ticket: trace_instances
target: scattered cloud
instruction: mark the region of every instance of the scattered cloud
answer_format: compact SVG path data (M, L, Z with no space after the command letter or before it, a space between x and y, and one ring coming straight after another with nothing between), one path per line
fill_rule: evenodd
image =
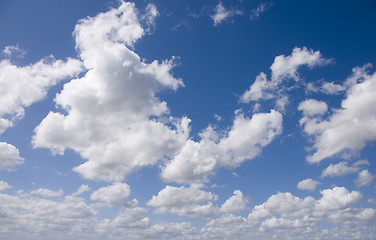
M102 201L112 206L117 205L122 205L127 204L125 200L129 197L130 193L131 193L130 188L126 183L115 183L115 184L105 187L103 187L93 192L90 197L91 200L95 200Z
M220 211L224 213L233 213L245 210L249 201L248 199L244 197L243 193L239 190L235 190L233 194L235 194L233 196L226 200L224 204L221 206Z
M74 196L78 196L85 192L90 190L91 188L87 185L82 185L77 189L78 190L71 195Z
M239 10L230 9L226 9L223 5L222 2L219 2L215 8L214 10L215 12L214 14L210 16L212 19L214 23L214 26L216 26L222 23L235 15L240 15L243 13Z
M251 12L251 16L249 17L253 20L259 18L261 14L268 10L269 9L274 5L274 2L261 2L255 10L254 8Z
M307 156L308 163L317 163L327 158L337 156L345 158L352 156L366 146L367 142L372 141L376 139L376 109L373 107L376 103L376 97L374 93L376 90L376 73L370 74L367 72L368 65L362 68L357 67L353 69L353 73L346 81L346 85L349 86L346 94L346 98L342 101L340 109L336 109L326 121L320 117L311 117L305 114L300 123L304 126L304 130L308 135L313 137L314 143L313 147L314 153Z
M293 79L296 81L300 80L298 69L302 66L307 66L311 69L317 66L324 66L332 62L332 60L324 58L319 51L308 50L306 47L301 48L295 47L290 56L280 55L275 57L274 61L270 68L271 70L271 80L269 80L266 74L262 72L257 76L254 82L247 91L244 92L240 97L240 102L244 103L248 103L252 101L256 101L277 98L277 105L284 107L288 103L286 94L287 88L281 85L283 82L289 79Z
M249 118L238 112L234 120L233 125L230 130L221 136L213 128L209 127L201 133L201 139L198 143L192 140L188 140L184 146L162 170L161 176L162 180L169 182L188 183L207 182L209 176L213 175L216 169L223 167L231 169L237 167L243 162L254 158L260 154L263 148L276 138L282 131L282 114L273 110L269 113L258 113Z
M310 178L303 180L298 183L297 186L298 189L303 190L315 191L316 187L320 184L320 182L313 180Z
M5 191L11 188L12 188L7 182L1 181L0 182L0 192Z
M345 176L343 175L354 173L359 171L359 168L356 166L350 166L346 165L349 163L343 161L336 164L331 164L325 169L323 171L321 175L322 178L327 177L332 177Z
M362 170L358 175L357 179L355 181L356 185L359 187L370 185L373 180L376 177L373 175L366 169L367 170Z
M0 170L11 170L16 166L21 164L25 161L24 160L21 156L20 158L19 150L17 148L10 144L4 142L0 142Z

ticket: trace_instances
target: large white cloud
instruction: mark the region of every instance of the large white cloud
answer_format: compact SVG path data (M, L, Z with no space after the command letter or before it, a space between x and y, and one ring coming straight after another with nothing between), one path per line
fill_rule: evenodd
M242 162L254 158L261 153L263 147L267 145L281 133L282 129L282 114L273 110L269 113L258 113L253 115L252 118L245 117L243 113L238 113L235 117L233 125L229 131L222 135L211 127L209 127L201 133L201 139L198 143L192 140L188 140L183 148L162 170L161 176L164 181L172 181L180 183L185 183L204 182L208 181L208 176L214 174L215 170L221 167L232 168L238 167Z
M147 19L150 23L157 13L149 9L145 15L139 15L134 3L126 3L122 2L119 7L100 14L94 17L81 20L76 26L74 33L77 49L84 64L88 71L82 78L73 80L64 85L62 92L56 96L55 101L66 113L50 112L35 130L33 141L34 147L47 147L56 153L63 154L65 149L72 149L79 153L87 161L74 169L86 178L110 181L121 181L124 176L141 167L154 164L163 157L173 155L187 141L189 119L174 119L168 115L169 111L166 102L161 101L155 94L165 89L175 89L183 85L181 80L173 77L170 72L174 65L173 60L158 62L145 63L136 53L129 49L145 32L140 23L139 18Z
M346 98L342 101L340 109L336 109L330 117L326 120L322 119L322 116L310 116L306 113L300 122L304 127L304 131L310 136L314 137L313 154L307 156L308 163L316 163L328 158L336 156L344 157L348 157L364 148L368 142L376 140L376 111L374 107L376 103L376 73L369 74L367 70L368 65L362 68L354 68L353 73L346 81L345 85L347 86Z

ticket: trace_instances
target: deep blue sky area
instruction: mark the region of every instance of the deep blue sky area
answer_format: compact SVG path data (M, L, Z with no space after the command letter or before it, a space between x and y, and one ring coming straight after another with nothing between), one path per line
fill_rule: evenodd
M143 1L39 0L1 0L0 5L0 155L0 239L39 239L42 235L56 239L140 239L271 239L274 235L282 239L376 239L376 150L375 146L376 134L376 46L376 3L372 1L300 1L296 0L276 1L203 1L187 0ZM191 120L185 129L186 118Z

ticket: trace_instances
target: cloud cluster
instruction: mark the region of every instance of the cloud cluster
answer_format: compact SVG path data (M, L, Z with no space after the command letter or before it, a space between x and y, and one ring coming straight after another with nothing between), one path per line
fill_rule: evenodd
M76 26L74 33L77 48L87 72L82 78L71 80L56 97L56 104L65 112L50 112L35 130L33 141L33 146L50 148L54 153L63 154L65 149L72 149L80 154L87 161L74 169L86 178L109 181L121 181L124 176L139 168L154 164L159 160L176 152L186 141L189 130L188 124L189 120L185 118L181 119L170 117L166 102L160 100L156 95L166 89L174 90L183 85L182 81L172 76L170 72L174 65L174 60L146 63L139 56L129 48L146 33L140 23L139 18L147 19L150 25L157 13L150 6L144 15L139 14L133 3L127 3L123 2L119 7L97 15L96 17L83 19Z
M341 108L337 109L325 120L323 116L316 114L314 116L305 110L308 105L314 106L306 102L315 100L308 100L300 104L300 110L303 110L303 118L299 121L304 128L305 133L314 138L313 153L307 156L308 163L317 163L327 158L338 156L346 158L356 153L365 147L368 142L376 140L376 111L374 107L376 103L376 73L369 74L367 70L368 66L361 68L358 67L353 69L353 73L346 81L345 85L347 86L346 97L341 104ZM325 103L320 103L323 107ZM320 111L321 114L325 111Z
M254 82L247 91L244 92L240 97L240 102L247 103L255 101L277 98L277 104L282 110L287 103L288 98L285 92L289 89L281 84L285 82L289 79L293 79L296 81L300 80L298 69L302 66L306 66L311 69L317 66L324 66L332 62L332 60L324 58L319 51L314 51L305 47L301 48L295 47L290 56L280 55L275 57L274 61L270 68L271 72L271 79L269 80L266 74L262 72L257 76Z
M155 214L169 213L191 217L210 217L222 213L232 213L241 211L245 209L248 203L248 199L245 198L240 190L235 190L234 195L227 199L221 207L215 206L212 202L218 200L218 196L212 193L199 189L203 186L200 184L194 184L189 187L177 187L167 186L159 192L157 196L153 196L152 199L147 202L147 205L155 207L156 209Z
M221 135L210 126L201 133L201 139L198 143L192 140L188 140L182 149L162 170L161 176L164 181L171 181L181 183L207 182L210 175L214 174L215 170L221 167L230 168L238 167L242 162L254 158L261 153L262 149L278 136L282 130L282 114L272 109L270 113L258 113L249 118L238 112L234 120L233 125L229 131Z

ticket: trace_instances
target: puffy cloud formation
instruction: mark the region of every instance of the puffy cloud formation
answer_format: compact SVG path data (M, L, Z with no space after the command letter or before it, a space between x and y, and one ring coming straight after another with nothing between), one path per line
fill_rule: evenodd
M221 212L227 213L231 213L238 212L244 210L249 202L249 200L243 196L243 193L239 190L235 190L233 196L226 200L224 204L220 207Z
M240 97L240 101L244 103L248 103L252 101L256 101L264 99L270 99L278 97L279 99L285 97L283 93L287 89L281 85L284 80L290 79L294 79L296 82L300 79L298 71L299 67L306 65L310 68L318 66L323 66L329 64L332 60L323 58L319 51L308 50L306 47L302 48L297 47L293 49L292 54L288 56L282 55L275 57L274 61L270 68L271 70L271 80L268 79L265 73L261 72L256 78L254 82L246 92Z
M355 181L356 185L360 187L362 186L366 186L370 184L372 184L371 183L375 177L376 176L372 175L366 168L366 170L362 170L358 175L357 179Z
M356 166L350 166L346 165L349 163L345 162L340 162L337 164L331 164L325 169L323 171L321 175L322 179L324 177L330 177L343 176L347 174L354 173L359 171L359 168Z
M225 21L231 17L235 15L241 15L242 13L241 11L237 10L231 10L227 9L223 6L222 2L219 2L215 8L215 13L209 17L213 18L212 19L214 23L214 26L216 26L220 24Z
M56 96L55 103L66 112L50 112L35 130L33 141L33 146L50 148L54 153L63 154L65 149L71 149L77 152L87 161L74 169L86 178L109 181L121 181L124 176L139 168L154 164L159 160L167 156L172 156L186 141L189 129L188 125L189 119L176 119L168 116L168 106L155 95L165 89L176 89L183 84L181 80L173 77L170 72L174 65L173 60L158 62L144 63L136 53L128 48L146 33L139 21L140 18L147 19L150 25L157 13L154 8L149 5L145 15L140 15L135 7L135 4L122 2L119 7L91 18L82 19L76 26L74 33L77 49L87 71L83 78L75 79L64 85L64 89Z
M303 180L298 183L297 186L298 189L305 190L314 191L316 188L318 184L319 186L320 182L313 180L310 178Z
M147 205L152 206L157 208L155 213L167 213L167 212L183 216L196 217L208 217L222 213L232 213L241 211L245 209L249 201L245 198L240 190L235 190L234 195L228 198L221 207L214 206L212 202L217 200L218 196L210 192L200 190L201 184L194 184L189 187L177 187L167 186L159 192L157 196L153 196L152 199L147 202Z
M222 136L211 127L209 127L201 133L201 141L197 142L192 140L188 140L182 149L162 170L161 176L164 181L172 181L180 183L208 182L208 176L213 174L216 169L220 167L233 168L237 167L246 160L252 159L261 153L262 148L269 144L273 139L281 133L282 129L282 114L273 110L269 113L258 113L249 118L240 113L236 115L231 129Z
M303 111L303 114L308 116L321 115L325 114L328 110L328 107L326 103L322 101L318 101L313 99L309 99L300 103L298 107L298 110Z
M9 170L13 169L16 165L22 164L24 161L24 159L20 157L18 149L12 145L4 142L0 142L0 170Z
M130 193L131 193L130 188L126 183L115 183L115 184L105 187L103 187L93 192L90 197L91 200L97 200L105 202L110 205L122 205L126 204L125 200L129 197Z
M24 115L24 109L35 102L43 99L46 95L49 88L65 78L74 76L82 71L81 62L77 60L69 58L65 61L59 60L55 60L52 55L51 57L41 60L36 63L21 67L12 64L10 60L7 59L0 61L0 134L4 132L9 127L13 126L15 121L21 119ZM9 46L4 51L8 49L9 53Z
M304 131L310 136L314 137L314 143L313 148L315 152L307 157L308 163L316 163L328 158L335 156L347 157L352 153L357 152L364 148L368 142L376 140L376 111L374 107L376 103L376 73L369 74L367 70L369 64L362 68L358 67L353 69L353 74L347 79L345 85L349 87L346 93L346 98L342 101L340 109L335 110L333 114L326 120L319 116L311 116L303 112L304 116L299 123L304 126Z
M170 213L184 216L195 217L207 217L212 216L218 212L218 209L212 204L211 200L217 200L218 197L214 194L199 189L201 185L192 185L188 188L184 187L177 187L167 186L159 192L157 196L153 196L151 200L146 204L157 208L155 212L158 213Z

